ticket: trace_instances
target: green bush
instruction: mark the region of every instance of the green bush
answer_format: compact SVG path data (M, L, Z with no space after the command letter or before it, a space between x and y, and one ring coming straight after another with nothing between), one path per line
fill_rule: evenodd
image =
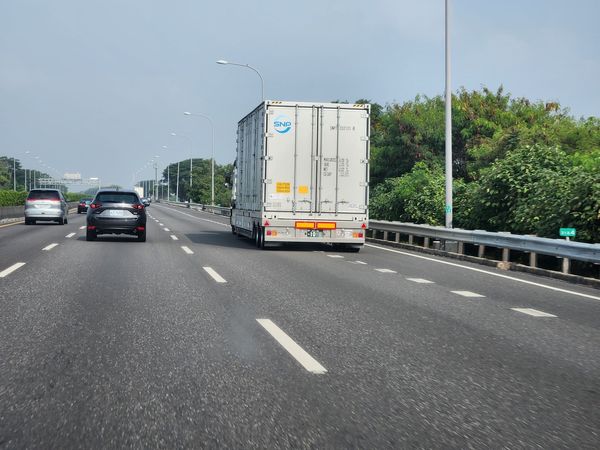
M5 206L15 206L24 205L28 194L28 192L24 191L0 190L0 207Z

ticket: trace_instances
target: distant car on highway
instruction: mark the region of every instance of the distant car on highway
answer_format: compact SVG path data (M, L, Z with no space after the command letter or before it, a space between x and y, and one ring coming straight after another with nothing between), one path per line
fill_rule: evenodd
M61 225L68 224L68 204L62 193L56 189L34 189L29 192L25 205L24 213L26 226L34 224L38 221L56 221Z
M78 205L77 213L80 214L87 211L89 204L94 200L91 198L83 198L85 199L81 199Z
M135 191L100 190L88 207L86 219L87 224L86 241L93 241L101 234L128 234L137 236L138 241L142 242L146 242L146 214L144 205Z
M145 197L141 198L142 203L146 206L146 207L150 205L151 201L152 200L148 197Z

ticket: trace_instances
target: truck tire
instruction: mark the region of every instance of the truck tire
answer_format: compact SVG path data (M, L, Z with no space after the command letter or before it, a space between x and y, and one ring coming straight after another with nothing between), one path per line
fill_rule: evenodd
M264 230L262 227L258 227L255 231L255 244L258 249L264 249Z

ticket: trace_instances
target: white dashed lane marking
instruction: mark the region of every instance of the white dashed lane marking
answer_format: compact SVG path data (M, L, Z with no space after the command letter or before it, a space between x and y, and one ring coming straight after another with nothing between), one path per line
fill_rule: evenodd
M398 273L395 271L390 269L382 268L378 268L373 270L383 273Z
M0 278L3 278L27 264L24 262L19 262L14 264L6 269L0 272Z
M557 316L552 314L546 313L545 312L530 308L511 308L512 310L525 314L536 317L545 317L556 318Z
M164 228L164 232L165 231L169 232L171 230L168 228Z
M164 226L164 224L163 223L159 223L159 226Z
M76 233L72 232L74 233L70 233L64 237L69 238L70 238L74 236L75 236Z
M432 281L420 278L407 278L407 280L413 282L423 284L433 284L434 282Z
M86 228L85 224L84 226L80 226L79 229L81 230Z
M186 253L189 254L193 254L194 252L186 246L181 246L182 250Z
M215 270L210 267L203 267L203 268L216 282L221 283L226 283L226 280L218 274Z
M178 240L177 236L173 235L170 236L172 240L176 241Z
M486 296L480 294L469 291L450 291L453 293L464 297L475 298L482 298Z
M44 251L49 251L60 244L56 243L53 243L47 246L42 249Z
M268 319L256 319L259 324L298 362L308 371L315 374L323 374L327 372L325 368L301 347L272 321Z
M367 265L367 263L362 261L358 261L359 260L355 261L348 261L349 263L359 265Z
M333 258L344 258L344 256L340 255L327 255L328 257Z

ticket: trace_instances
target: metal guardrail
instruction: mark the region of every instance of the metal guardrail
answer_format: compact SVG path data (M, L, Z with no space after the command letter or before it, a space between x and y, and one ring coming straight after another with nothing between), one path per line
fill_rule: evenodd
M383 241L389 241L389 233L395 234L395 242L400 244L400 235L408 236L408 245L413 244L414 236L424 238L424 247L428 248L431 240L440 241L444 244L444 250L453 253L464 255L464 244L478 245L478 258L484 258L486 247L502 249L502 262L510 262L510 250L529 253L529 266L537 269L537 255L546 255L562 259L562 272L567 275L570 270L570 261L573 260L596 264L600 264L600 244L592 244L556 239L544 238L531 235L518 235L507 232L491 232L479 230L449 229L442 227L399 222L369 220L369 230L374 237L378 232L383 234ZM227 208L186 202L165 202L178 206L192 208L226 216L231 216L231 208Z
M427 237L445 241L454 241L481 246L486 246L532 253L595 263L600 263L600 244L592 244L524 235L518 235L501 232L490 232L479 230L447 229L448 228L398 222L376 221L370 220L369 225L370 230L396 233L411 236Z
M231 215L231 207L224 207L188 202L184 202L164 201L164 203L203 211L219 215L230 217Z

